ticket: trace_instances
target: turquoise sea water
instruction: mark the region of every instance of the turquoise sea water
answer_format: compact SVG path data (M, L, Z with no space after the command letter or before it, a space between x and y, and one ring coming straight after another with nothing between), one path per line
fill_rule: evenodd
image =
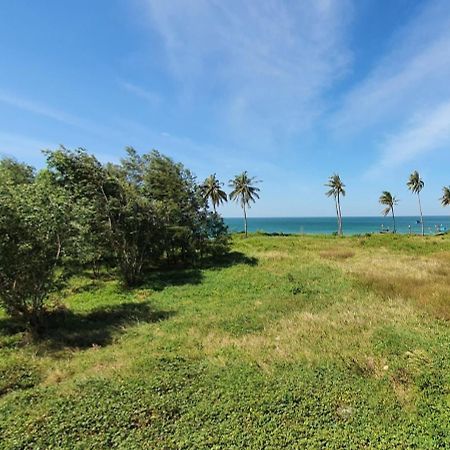
M254 232L259 231L269 233L302 234L331 234L337 230L337 222L335 217L301 217L295 218L291 217L287 218L257 218L250 217L248 220L248 226L249 232ZM392 218L379 216L380 217L343 217L343 230L345 235L372 233L379 233L382 229L392 231ZM445 231L450 229L450 216L425 216L424 221L426 234L434 234L438 231ZM411 233L421 233L421 228L419 218L415 216L401 216L396 218L397 233L410 233L409 225L411 228ZM224 220L232 232L239 232L244 230L244 225L243 218L224 218Z

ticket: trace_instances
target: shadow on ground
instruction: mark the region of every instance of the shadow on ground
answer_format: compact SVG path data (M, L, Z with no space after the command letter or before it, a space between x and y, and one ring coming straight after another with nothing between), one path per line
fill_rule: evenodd
M205 258L194 268L185 268L181 267L175 268L171 267L154 271L146 276L145 281L141 287L157 291L161 291L166 288L172 286L180 286L188 284L194 285L202 282L203 278L202 269L221 269L240 264L245 264L251 266L256 266L258 262L257 258L250 257L240 252L234 251L222 256Z
M48 313L44 321L45 326L35 338L36 342L43 344L49 350L61 350L67 348L83 349L95 346L104 346L112 343L114 337L123 332L127 326L144 322L153 323L168 319L176 313L172 311L156 311L147 303L134 303L130 302L94 310L88 313L75 313L64 308ZM22 331L19 326L9 319L2 319L0 323L0 333L5 335Z
M218 269L230 267L236 265L243 264L251 266L255 266L259 263L257 258L248 256L243 253L235 251L232 251L222 256L214 258L207 258L202 261L201 267L211 269Z
M110 344L115 336L123 332L127 326L141 322L152 323L170 318L176 312L170 311L157 311L151 308L150 304L145 302L138 303L128 302L97 309L87 313L75 313L63 307L59 309L48 312L44 320L45 326L39 334L38 339L48 349L57 350L67 348L74 348L81 349L96 346L104 346ZM203 278L202 269L220 269L242 264L256 266L258 262L256 258L247 256L239 252L231 252L222 257L204 259L196 268L173 268L155 271L148 274L144 282L139 288L150 289L154 291L161 291L170 286L194 285L202 283ZM0 335L9 336L24 331L24 327L11 319L5 318L0 320ZM105 279L93 279L88 284L74 288L69 294L93 291L103 286L105 281L113 279L110 275L105 275Z
M180 268L176 269L170 268L171 269L159 270L150 273L146 276L143 284L138 288L145 288L157 291L161 291L168 287L173 286L193 285L200 284L204 278L201 272L198 268L192 269L184 269Z
M51 348L56 349L65 347L88 348L96 345L101 346L109 345L112 342L113 336L123 332L126 327L135 324L143 322L147 323L158 322L167 319L175 314L173 311L154 311L148 303L133 303L129 302L105 308L94 310L87 314L74 313L67 310L53 313L49 316L46 329L43 334L43 338Z

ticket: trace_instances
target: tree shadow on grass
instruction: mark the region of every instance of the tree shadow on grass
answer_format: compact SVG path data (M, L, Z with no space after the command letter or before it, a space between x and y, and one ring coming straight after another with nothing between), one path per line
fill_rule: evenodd
M129 291L138 288L150 289L156 291L161 291L168 287L174 286L191 285L196 285L201 283L203 279L202 269L220 269L230 267L234 265L243 264L251 266L256 266L258 262L257 258L248 256L241 252L233 251L224 255L213 257L206 257L196 263L194 267L181 263L158 268L147 273L141 284L128 288L122 286L122 290ZM86 284L72 288L70 293L81 293L94 291L103 286L105 281L109 281L115 278L110 274L106 274L103 279L99 278L92 278Z
M168 319L176 313L172 311L159 311L152 309L148 303L136 303L130 302L97 309L86 314L76 313L66 310L50 314L47 321L47 325L42 337L51 349L58 349L66 347L84 348L109 345L112 341L114 336L123 332L127 326L142 323L153 323Z
M65 289L69 295L93 292L102 287L108 282L115 280L117 278L117 274L112 271L103 271L97 275L93 275L90 270L85 269L78 272L74 272L72 275L81 279L81 282L73 284L69 284Z
M258 259L254 257L245 255L245 254L237 251L233 251L217 257L211 257L203 259L201 263L201 268L216 269L227 268L236 265L242 264L250 266L256 266L258 263Z
M130 302L97 309L87 313L75 313L64 308L54 311L48 312L44 321L44 326L34 338L35 343L42 345L46 350L83 349L91 347L108 345L112 343L115 336L125 331L126 327L140 323L153 323L168 319L176 313L172 311L159 311L152 309L148 303L134 303ZM0 334L16 333L25 330L9 319L1 319L0 324Z
M203 279L203 275L199 269L183 269L170 267L170 268L156 270L147 274L143 283L139 288L145 288L157 291L161 291L168 287L173 286L193 285L200 284Z
M39 334L37 339L47 349L60 350L67 348L74 348L81 349L96 346L104 346L110 344L116 335L122 333L127 326L142 322L151 323L167 319L174 315L174 311L155 311L145 302L139 303L129 302L97 309L87 313L76 313L64 308L48 312L45 317L43 330ZM255 266L259 263L257 258L250 257L240 252L233 251L219 257L206 258L194 268L171 268L156 270L148 274L143 284L137 289L150 289L154 291L161 291L168 287L200 284L203 279L202 269L218 270L240 264ZM0 318L0 336L12 336L25 330L24 325L8 318ZM105 280L94 279L85 285L75 287L69 294L94 291L102 286ZM113 279L109 274L107 280ZM15 341L10 344L16 345Z
M240 252L234 251L221 256L204 258L196 264L196 268L187 268L182 266L176 267L169 267L157 270L147 275L143 284L141 287L159 291L171 286L180 286L188 284L193 285L200 284L203 279L202 269L221 269L240 264L252 266L256 266L258 262L257 258L248 256Z

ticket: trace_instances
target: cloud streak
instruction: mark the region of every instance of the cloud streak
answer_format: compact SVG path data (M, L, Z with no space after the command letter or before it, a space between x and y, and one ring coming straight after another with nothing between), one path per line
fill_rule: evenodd
M129 82L124 81L119 83L125 90L145 100L153 105L158 105L161 101L160 96L156 93L145 89L139 86Z
M97 124L93 124L87 120L65 112L48 106L35 101L24 98L4 91L0 91L0 103L43 117L50 119L69 126L74 127L94 135L103 137L106 136L114 135L115 131Z
M369 168L366 174L370 176L398 167L441 148L444 142L448 142L450 135L450 55L450 10L446 1L438 0L424 4L412 20L395 33L390 42L390 50L377 62L372 70L344 96L341 106L331 117L330 122L334 135L349 141L354 137L362 136L380 143L378 147L378 161Z
M0 130L0 157L12 157L20 159L24 159L34 163L43 161L41 150L56 147L54 143L47 142L11 133Z
M28 100L6 92L0 92L0 102L13 107L42 116L49 118L68 125L75 126L79 126L79 119L71 115L46 106L33 101Z
M223 128L240 138L255 135L258 141L273 144L274 139L295 133L309 126L311 122L324 108L324 94L334 81L345 73L351 57L344 44L345 27L352 10L349 2L333 2L328 0L293 2L278 2L271 0L252 2L201 0L194 2L179 0L165 2L142 0L148 11L152 29L157 30L163 40L169 71L181 86L184 96L194 103L212 94L215 98L217 119Z
M367 175L372 176L378 175L387 169L391 169L397 167L413 160L418 157L422 157L429 153L446 145L450 146L450 100L442 104L434 110L425 115L421 115L417 117L404 129L386 139L382 146L382 150L381 159L369 170Z
M410 111L422 109L441 102L443 97L450 97L450 85L448 81L450 76L450 10L446 1L436 1L428 4L413 20L394 35L391 42L391 50L377 63L372 71L359 83L345 95L341 106L332 119L332 126L338 133L347 134L359 133L388 120L410 120Z

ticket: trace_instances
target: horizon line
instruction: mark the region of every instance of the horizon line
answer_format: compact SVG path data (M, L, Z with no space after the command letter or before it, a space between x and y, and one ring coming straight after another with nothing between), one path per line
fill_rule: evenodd
M336 216L331 215L329 216L247 216L248 219L298 219L321 218L329 218L336 219ZM387 216L377 215L346 215L342 218L380 218L382 219ZM424 213L423 217L441 217L450 219L450 215L446 214L441 215L439 214L433 214L425 215ZM396 218L409 218L420 217L420 213L416 215L396 215ZM225 219L242 219L242 216L221 216Z

